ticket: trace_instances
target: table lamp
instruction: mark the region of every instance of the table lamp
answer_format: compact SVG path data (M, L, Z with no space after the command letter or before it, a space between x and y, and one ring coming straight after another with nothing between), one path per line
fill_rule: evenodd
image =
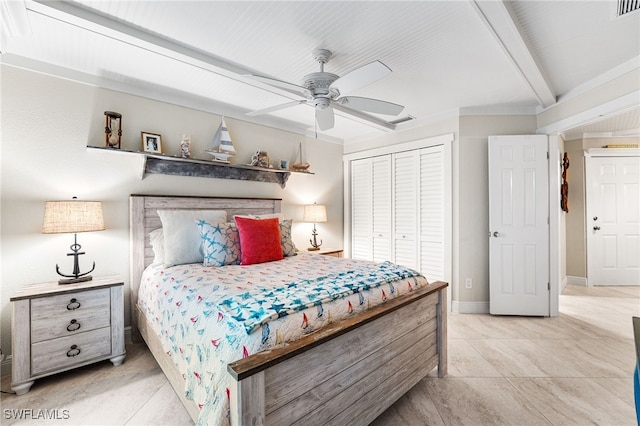
M78 201L75 196L72 201L47 201L45 205L45 210L42 231L43 234L62 233L74 233L74 243L70 246L71 252L66 255L74 257L74 267L72 275L62 274L58 265L56 263L56 272L64 278L59 280L59 284L68 284L86 281L90 281L92 278L90 274L95 268L95 262L93 262L93 267L88 272L80 273L78 256L86 253L80 252L81 246L77 242L77 233L82 232L99 231L105 229L101 202L97 201Z
M316 223L327 222L326 206L320 205L313 203L315 204L309 205L305 205L304 208L303 222L313 222L314 224L312 235L313 238L309 240L311 245L307 250L312 251L319 250L322 243L322 239L318 244L317 239Z

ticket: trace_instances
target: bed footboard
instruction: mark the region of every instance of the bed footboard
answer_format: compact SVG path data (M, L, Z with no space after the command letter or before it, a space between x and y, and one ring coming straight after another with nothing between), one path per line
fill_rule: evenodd
M340 321L282 348L262 352L230 364L228 370L236 380L235 388L231 390L231 424L360 424L367 425L437 366L439 378L447 375L446 298L446 283L436 282L412 295L392 300L352 319Z

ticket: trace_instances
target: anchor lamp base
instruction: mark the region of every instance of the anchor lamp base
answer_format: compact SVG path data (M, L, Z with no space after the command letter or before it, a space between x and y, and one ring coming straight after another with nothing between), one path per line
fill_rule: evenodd
M91 281L93 276L90 275L86 276L82 276L77 278L73 278L61 279L58 282L59 285L63 285L76 283L90 281Z

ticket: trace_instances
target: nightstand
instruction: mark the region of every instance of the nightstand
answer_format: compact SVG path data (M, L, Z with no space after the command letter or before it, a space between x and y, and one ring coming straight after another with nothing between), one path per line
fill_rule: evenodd
M320 250L310 251L309 252L309 253L330 256L334 257L343 258L343 249L323 248L318 249Z
M11 388L20 396L28 391L36 379L99 361L108 359L116 366L121 364L125 357L124 334L124 323L123 280L118 277L107 277L74 284L59 285L57 281L28 286L14 294L10 299L13 308L12 327L12 379Z

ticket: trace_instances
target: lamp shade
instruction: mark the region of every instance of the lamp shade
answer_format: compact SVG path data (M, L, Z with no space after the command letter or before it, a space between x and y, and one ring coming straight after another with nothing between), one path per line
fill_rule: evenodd
M72 200L70 201L47 201L45 205L45 209L42 232L46 234L55 233L74 233L105 230L102 209L102 203L98 201L84 201Z
M314 204L312 205L305 205L304 209L303 222L311 222L318 223L327 221L326 207L323 205Z

